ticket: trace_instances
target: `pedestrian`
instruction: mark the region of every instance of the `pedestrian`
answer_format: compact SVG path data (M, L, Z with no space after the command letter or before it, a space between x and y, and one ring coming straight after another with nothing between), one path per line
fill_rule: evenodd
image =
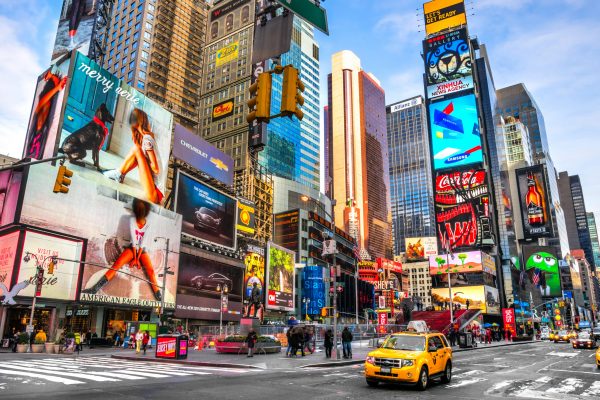
M312 340L313 334L312 336L312 331L310 327L306 327L305 329L304 338L304 345L306 350L312 354L314 353L314 348L311 347Z
M352 350L351 343L353 339L353 336L348 327L344 327L343 331L342 332L342 338L343 354L345 359L352 358Z
M331 329L328 329L325 334L324 340L324 344L326 356L326 358L331 358L333 343L333 333Z
M451 326L449 332L449 337L450 343L452 347L456 345L456 332L454 326Z
M491 344L492 342L492 332L490 328L487 328L486 331L486 344Z
M470 302L468 298L466 301L466 309L468 310L470 306Z
M141 347L143 338L143 334L139 329L137 333L135 336L135 344L136 354L139 354L141 350Z
M292 328L291 327L286 329L286 336L288 344L288 346L286 352L286 357L291 357L292 347L292 341L291 332Z
M148 331L145 331L142 338L142 342L143 354L146 355L147 346L150 339L150 336Z
M89 348L91 348L91 344L92 334L90 329L88 329L87 333L85 335L85 340Z
M81 333L77 332L75 334L74 332L75 340L75 348L77 352L81 351L82 349L82 337Z
M252 329L251 329L247 336L245 340L247 344L248 349L248 353L247 357L253 357L255 344L258 338L256 332Z

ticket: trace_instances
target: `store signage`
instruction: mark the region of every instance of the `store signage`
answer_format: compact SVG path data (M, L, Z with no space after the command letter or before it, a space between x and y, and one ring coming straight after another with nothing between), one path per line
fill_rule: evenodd
M502 311L503 321L505 329L508 327L508 328L512 329L513 332L516 331L515 313L514 309L510 308L503 308Z
M245 4L250 2L250 0L234 0L222 6L211 11L211 22L223 16L224 15L229 13L241 6Z
M433 0L423 4L426 34L429 35L451 28L467 24L465 5L463 0Z
M224 47L218 50L217 50L215 63L217 67L237 59L239 55L239 41L236 41L231 44Z
M397 281L395 280L389 280L387 281L378 281L372 282L376 291L380 291L393 290L397 289Z
M212 122L218 121L234 114L234 99L232 98L227 100L226 100L213 106L212 115Z
M387 325L388 323L388 317L387 313L378 313L378 321L379 325Z
M391 105L390 108L390 113L394 113L422 104L422 96L421 98L420 96L415 98L395 104Z

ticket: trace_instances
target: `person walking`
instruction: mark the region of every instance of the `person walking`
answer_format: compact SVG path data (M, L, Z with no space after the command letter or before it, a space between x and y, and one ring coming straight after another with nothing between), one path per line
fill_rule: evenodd
M468 298L466 301L466 309L468 310L470 306L470 302Z
M486 331L486 344L491 344L492 342L492 332L490 328L487 328Z
M342 339L343 353L344 359L352 358L352 350L351 343L353 339L353 336L348 327L344 327L344 328L342 332Z
M88 346L88 348L91 348L91 345L92 333L90 329L88 329L87 333L85 335L85 339L86 343Z
M286 352L286 357L291 357L292 351L292 344L291 329L293 328L289 327L291 328L287 328L286 335L288 346Z
M142 342L143 354L146 355L147 346L149 342L150 338L149 332L147 331L145 331L142 338Z
M144 336L142 332L139 329L137 333L135 336L135 342L136 354L139 354L141 350L141 348L143 337Z
M456 343L456 336L454 327L453 324L450 328L448 336L449 336L450 345L453 347Z
M333 333L331 329L328 329L325 334L324 339L324 344L326 356L326 358L331 358L333 343Z
M247 344L248 349L248 353L247 357L253 357L255 344L258 338L256 332L252 329L251 329L247 336L245 340Z

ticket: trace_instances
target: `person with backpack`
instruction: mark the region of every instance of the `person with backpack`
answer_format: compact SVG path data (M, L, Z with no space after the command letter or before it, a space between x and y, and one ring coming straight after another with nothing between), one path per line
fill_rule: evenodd
M352 358L352 350L351 343L353 339L353 336L348 327L344 327L343 331L342 332L342 339L343 355L344 359L347 359Z
M258 337L254 329L251 329L247 336L245 340L247 344L248 348L248 353L247 357L253 357L255 344L258 339Z

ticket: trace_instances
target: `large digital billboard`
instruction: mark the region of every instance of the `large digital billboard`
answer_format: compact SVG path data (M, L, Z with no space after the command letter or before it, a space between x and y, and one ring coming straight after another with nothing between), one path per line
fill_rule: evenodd
M244 299L250 299L254 283L256 283L262 294L263 300L264 302L265 286L265 252L264 248L253 245L248 245L247 251L244 260L245 266L246 266L244 278Z
M562 297L559 264L559 253L558 249L548 246L543 246L523 245L522 247L524 268L529 280L532 284L539 292L542 297Z
M299 247L300 219L299 210L294 210L276 214L274 215L273 242L290 250L297 251Z
M96 54L103 55L105 49L97 52L95 46L105 46L111 21L112 7L114 0L64 0L62 6L52 56L53 61L73 50L77 50L88 56Z
M44 264L45 272L41 293L39 297L48 299L71 300L76 300L80 270L84 244L83 240L68 239L54 235L26 230L22 256L18 262L18 276L16 282L29 281L30 284L19 292L19 296L33 297L36 287L36 280L37 270L34 254L41 262L49 256L58 257L53 273L49 274L48 267L49 258ZM28 262L24 262L23 258L27 251L32 255ZM60 259L75 260L78 262L65 261Z
M524 238L529 239L553 235L553 227L549 204L548 188L545 177L544 168L541 164L516 170L516 175L523 228L523 232Z
M256 208L255 203L246 199L238 197L238 203L237 226L238 232L242 232L252 236L255 232L256 224Z
M182 215L183 220L182 233L209 242L235 250L236 243L237 201L236 199L201 182L180 171L178 173L175 203L175 211Z
M165 300L166 307L174 308L181 228L181 215L133 197L78 174L73 175L69 193L64 195L53 195L54 178L57 174L58 167L46 163L29 167L21 214L20 223L58 232L87 240L84 260L90 263L83 268L80 301L89 302L154 307L161 305L161 299ZM159 275L164 273L167 266L174 275L167 274L165 291ZM165 266L165 237L170 239L167 261Z
M423 52L425 60L425 73L427 85L427 98L429 99L469 89L473 89L472 63L471 52L467 31L465 28L431 37L423 41Z
M437 242L435 237L418 237L416 238L405 238L405 250L406 257L408 261L414 261L427 260L431 256L437 254Z
M242 311L243 289L244 269L243 264L226 263L217 260L214 256L202 255L193 255L181 252L177 288L176 316L180 318L187 318L217 320L220 316L221 292L227 287L228 306L223 309L223 321L239 321Z
M188 164L194 168L207 174L225 184L231 186L233 185L233 159L200 137L194 134L182 126L178 124L175 127L173 148L172 152L174 157Z
M288 250L269 241L267 248L267 273L266 277L267 283L267 309L285 311L294 311L295 277L295 252Z
M467 21L464 0L433 0L423 4L424 17L426 34L429 35L451 28L466 25Z
M440 248L453 250L457 248L470 248L493 243L490 226L489 192L487 183L485 170L469 169L443 173L438 172L436 176L435 193L435 200L436 224Z
M432 141L432 149L434 170L453 168L483 162L482 144L479 123L479 118L475 95L468 94L462 96L438 101L429 104L430 129Z
M20 231L8 233L0 237L0 284L3 284L9 291L11 288L12 275L17 255L17 248L20 236Z
M324 268L320 266L307 266L303 268L302 275L303 279L302 294L302 315L320 315L323 307L326 307L326 289L323 277L324 275Z
M447 254L443 254L429 257L429 261L430 275L453 273L483 272L482 255L481 251L470 251L468 252L461 252L445 255Z
M163 203L166 184L169 154L172 134L172 114L119 79L79 52L73 51L70 58L63 58L43 75L37 89L29 125L24 154L39 157L64 154L69 161L69 167L76 175L135 197L157 204ZM51 106L46 100L54 93ZM66 92L63 96L60 92L64 85Z
M469 309L477 309L482 311L482 313L488 313L486 299L485 285L480 285L476 286L464 286L451 289L452 293L452 300L454 305L459 304L463 310L467 305L467 300L469 303ZM444 308L450 305L449 288L433 288L431 291L432 301L434 306Z

